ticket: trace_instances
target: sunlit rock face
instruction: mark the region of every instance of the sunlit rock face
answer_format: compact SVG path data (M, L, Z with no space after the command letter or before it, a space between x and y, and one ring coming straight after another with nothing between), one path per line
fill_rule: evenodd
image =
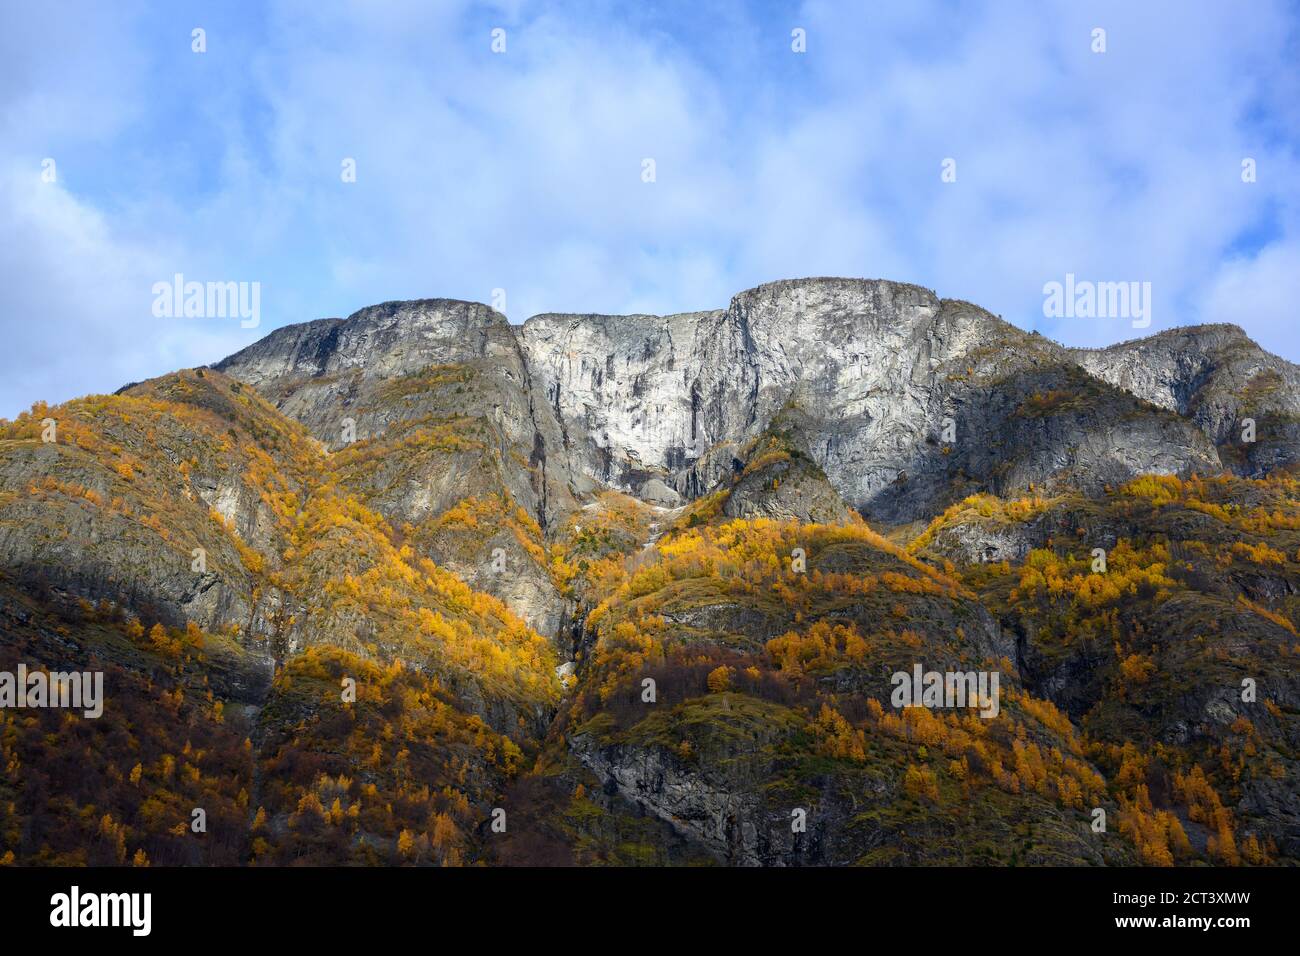
M887 281L813 279L772 283L737 295L726 310L659 316L541 315L526 321L521 338L533 381L563 426L573 470L636 494L650 478L659 478L688 499L706 492L731 470L736 450L784 412L798 417L801 444L850 504L885 518L914 518L973 486L1009 491L1060 480L1100 483L1144 471L1217 470L1220 461L1205 436L1178 415L1135 406L1130 395L1082 373L1072 353L1036 335L1027 334L969 303L940 299L927 289ZM1058 402L1053 395L1069 391L1073 399Z
M941 299L922 287L888 281L823 278L775 282L739 293L725 309L662 316L542 314L517 327L484 305L441 299L383 303L350 316L282 328L216 366L262 391L332 448L340 447L340 420L353 418L362 437L374 437L411 416L450 411L482 418L532 473L502 469L513 497L549 527L595 486L610 486L662 504L700 497L736 471L746 443L784 417L798 446L822 469L845 502L880 521L914 520L977 489L1009 494L1064 485L1094 490L1141 473L1212 473L1228 468L1248 475L1297 460L1300 371L1257 347L1233 325L1181 329L1101 350L1067 349L963 301ZM393 384L436 365L472 368L478 383L439 404L416 388L395 394ZM409 504L423 512L441 508L460 482L430 477L411 491ZM1256 441L1241 441L1241 422L1251 416L1261 430Z

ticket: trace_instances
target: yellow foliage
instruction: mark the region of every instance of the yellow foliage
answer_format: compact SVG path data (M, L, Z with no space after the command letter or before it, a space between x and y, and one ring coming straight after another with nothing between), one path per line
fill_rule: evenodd
M732 679L733 669L725 665L721 665L709 673L706 681L710 692L719 693L726 691L730 688Z

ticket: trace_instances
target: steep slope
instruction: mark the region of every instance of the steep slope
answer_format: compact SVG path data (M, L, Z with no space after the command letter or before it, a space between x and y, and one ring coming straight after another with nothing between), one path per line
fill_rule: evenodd
M96 746L101 837L130 857L177 862L381 862L405 859L471 859L479 852L474 832L548 726L559 692L553 646L498 602L412 550L384 519L340 486L333 457L251 389L210 370L194 370L133 386L126 392L37 409L0 428L0 553L5 664L50 671L72 664L108 671L105 735ZM15 718L5 711L8 783L13 788L2 831L21 834L10 847L22 862L76 858L84 784L50 801L45 777L20 769L40 764L54 734L78 750L90 746L57 710ZM205 841L187 828L193 806L221 816L222 840ZM159 696L168 707L151 718L147 703ZM144 734L151 743L143 751L131 742Z
M103 674L103 713L95 720L72 718L65 709L0 709L0 864L51 865L235 865L245 860L256 757L248 739L273 675L268 660L227 637L161 630L148 637L119 606L68 601L62 592L18 587L0 572L0 672L13 674L19 665L50 672L97 671ZM201 837L190 830L194 808L204 810L206 831Z
M178 373L115 396L93 396L53 409L40 405L0 432L0 562L7 573L19 579L56 585L93 600L106 596L174 626L192 620L207 629L271 630L276 608L254 599L261 554L279 554L287 540L274 512L278 499L288 500L303 494L310 452L303 429L275 413L254 391L232 389L201 372Z
M1260 862L1269 855L1295 859L1300 852L1300 811L1295 792L1300 675L1296 622L1300 616L1300 485L1290 476L1251 481L1228 477L1189 480L1152 476L1135 480L1098 499L1070 494L1011 502L978 495L947 510L913 543L913 550L958 561L959 574L1017 640L1022 675L1033 692L1054 701L1089 740L1088 752L1111 777L1113 791L1138 827L1139 805L1175 811L1193 846L1218 862ZM1147 862L1168 862L1170 840L1141 823L1140 848Z
M553 802L549 833L556 843L598 853L610 834L634 832L630 820L658 818L721 863L801 865L856 863L1119 863L1132 859L1130 846L1117 838L1089 839L1084 809L1105 800L1105 782L1082 755L1082 743L1056 708L1023 692L1016 670L1014 641L954 579L913 559L849 515L831 524L732 518L723 513L736 496L759 513L786 506L781 481L748 481L794 459L780 455L777 436L764 436L736 481L678 515L663 537L619 566L593 566L588 597L601 601L587 618L575 695L553 731L541 766ZM919 662L927 669L995 671L1001 679L1001 711L990 721L963 709L943 715L922 708L898 709L891 704L891 674ZM823 501L835 496L828 486L813 496L813 475L803 473L801 499ZM534 837L534 858L546 858L547 841Z
M563 518L574 506L574 495L590 485L571 481L562 458L549 455L562 442L548 405L537 402L513 330L502 316L482 305L448 300L422 300L367 307L345 320L332 319L283 328L214 366L220 371L261 390L284 413L298 420L338 455L335 472L341 484L403 532L409 545L478 588L502 598L532 625L552 634L565 611L547 571L539 530ZM498 525L490 534L478 515Z

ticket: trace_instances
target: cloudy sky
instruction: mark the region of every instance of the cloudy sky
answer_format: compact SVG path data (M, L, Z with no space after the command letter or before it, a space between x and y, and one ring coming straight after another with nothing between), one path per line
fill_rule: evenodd
M735 3L458 2L80 3L5 1L0 18L0 416L219 358L283 324L349 312L386 299L442 296L487 301L501 288L512 322L542 311L671 312L724 306L732 294L767 280L812 275L883 277L919 283L1071 344L1096 345L1138 336L1129 319L1044 318L1043 284L1065 278L1152 283L1152 328L1211 321L1236 321L1266 347L1300 361L1295 308L1300 299L1300 9L1284 2L879 2ZM260 328L242 328L238 319L156 317L154 287L180 273L192 281L260 283ZM207 51L193 52L195 28L203 28ZM803 30L807 52L794 52L793 30ZM344 160L355 161L356 182L343 181ZM956 181L942 181L946 159L955 160ZM1255 182L1243 182L1244 159L1254 160Z

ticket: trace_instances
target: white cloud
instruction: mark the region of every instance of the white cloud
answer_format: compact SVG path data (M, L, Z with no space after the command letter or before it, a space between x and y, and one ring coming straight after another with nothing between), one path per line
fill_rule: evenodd
M39 399L58 401L77 395L112 391L122 385L178 368L205 364L240 341L236 321L159 319L152 316L152 283L171 280L173 256L154 246L117 237L105 215L77 200L59 184L41 181L39 162L24 167L13 163L0 168L0 236L13 237L0 264L0 286L3 290L3 385L0 389L0 413L12 416Z
M1042 283L1065 276L1154 283L1155 329L1214 318L1233 320L1293 360L1300 350L1285 316L1300 220L1287 188L1296 181L1300 88L1289 59L1298 17L1282 3L1253 3L1249 14L1217 4L869 4L810 3L788 15L715 17L690 7L636 10L620 23L611 7L528 5L313 3L277 3L255 18L212 20L206 60L186 53L190 13L141 8L114 20L83 7L52 22L5 11L16 27L0 45L0 110L6 207L0 210L0 321L17 347L2 362L0 414L220 357L277 324L346 313L377 300L422 296L486 299L504 287L514 321L540 311L671 311L722 307L730 294L774 278L838 273L915 281L1079 345L1131 337L1127 322L1048 322L1041 317ZM264 327L253 333L217 326L163 327L146 311L148 286L179 271L193 278L262 282ZM55 148L66 176L56 190L34 191L31 172ZM32 311L62 347L57 358L33 349ZM1237 175L1243 154L1257 158L1261 181L1246 187ZM808 29L808 53L789 51L791 25ZM1108 53L1088 51L1092 26L1107 27ZM508 29L508 53L491 54L489 30ZM940 183L939 163L958 159L958 183ZM339 181L342 158L357 160L357 183ZM656 183L641 182L641 160L656 161Z
M1294 355L1300 322L1300 243L1293 240L1271 243L1253 257L1230 260L1216 273L1205 294L1199 317L1203 322L1230 322L1243 325L1262 346L1274 352Z

